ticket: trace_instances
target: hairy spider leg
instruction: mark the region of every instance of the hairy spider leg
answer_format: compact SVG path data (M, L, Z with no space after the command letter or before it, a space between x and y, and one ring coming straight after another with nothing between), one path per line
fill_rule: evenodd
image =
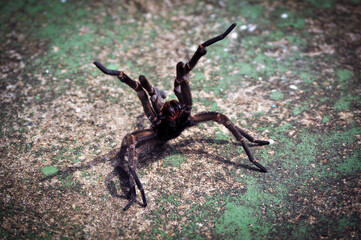
M123 82L129 86L137 92L138 97L141 101L144 111L148 119L153 123L153 122L156 118L156 114L150 104L148 97L146 93L142 87L141 84L135 81L130 78L125 74L122 72L120 72L120 74L118 77L121 82Z
M255 139L250 135L241 129L237 126L235 124L235 127L239 133L243 136L248 140L253 143L255 143L259 145L268 145L269 143L269 141L261 140L257 140Z
M133 80L124 73L125 72L114 70L110 70L106 68L100 63L97 61L93 62L98 68L100 70L104 73L108 75L112 75L117 76L120 81L126 84L130 87L137 92L138 97L142 103L143 109L147 117L151 122L152 123L156 123L157 121L156 114L154 110L150 104L148 97L141 84Z
M238 24L234 23L225 31L225 32L213 38L208 40L200 45L203 45L205 47L209 46L219 41L224 39L236 26Z
M189 112L192 106L192 97L190 88L189 83L189 78L188 74L195 66L201 57L205 55L207 52L205 48L201 45L200 45L197 50L189 61L185 64L182 62L178 62L176 66L176 77L174 83L174 92L180 102L188 108Z
M180 103L181 103L186 106L188 111L190 111L192 107L192 97L191 90L189 84L189 79L188 74L184 75L184 64L183 62L179 62L176 67L176 78L174 82L174 92L178 99Z
M153 141L156 141L156 135L152 129L147 129L134 132L126 135L123 139L120 152L119 153L119 161L115 167L117 172L127 172L129 179L129 187L130 185L129 194L126 196L129 198L129 202L127 204L123 209L125 212L135 202L136 198L136 192L135 185L137 186L141 194L144 208L147 206L147 200L145 194L144 189L136 172L136 168L138 161L138 156L142 149L144 147ZM128 149L128 162L126 163L125 159L125 155ZM125 171L124 168L128 168Z
M105 74L109 75L118 76L120 75L120 71L114 70L110 70L104 67L100 62L96 61L94 61L93 64L95 64L99 70L100 70Z
M156 114L159 114L162 107L164 103L164 101L162 97L156 88L153 87L145 77L146 76L141 75L140 77L139 75L139 81L141 85L148 93L150 97L153 108Z
M188 74L194 67L200 58L206 54L207 53L206 48L207 47L217 42L222 40L234 29L237 24L235 23L233 23L225 32L213 38L208 40L201 44L200 44L192 58L189 61L184 67L184 75Z
M142 139L146 139L146 137L151 135L155 132L151 129L147 129L143 130L135 131L126 135L122 140L121 147L119 151L116 156L116 159L114 163L114 167L116 168L116 172L121 173L125 173L121 175L126 175L126 180L129 180L129 176L128 172L129 166L128 168L128 163L125 159L126 154L128 149L128 145L127 140L128 139L130 135L134 135L137 139L141 138Z
M262 172L267 172L267 169L257 162L255 160L247 144L244 140L243 137L247 138L250 142L256 143L260 145L265 145L270 143L267 141L260 140L256 140L248 134L243 131L238 127L234 124L231 121L228 117L220 113L216 112L202 112L190 117L191 125L193 126L198 124L198 123L210 121L215 121L225 126L234 136L241 144L245 151L250 161L259 168Z
M211 39L210 39L199 45L196 51L190 60L185 64L182 62L178 62L176 69L176 74L177 72L176 78L174 82L174 92L180 102L182 103L190 110L192 106L192 98L191 91L189 85L189 79L188 74L196 65L202 56L206 55L207 51L205 48L215 43L224 39L235 27L237 23L233 23L225 32Z

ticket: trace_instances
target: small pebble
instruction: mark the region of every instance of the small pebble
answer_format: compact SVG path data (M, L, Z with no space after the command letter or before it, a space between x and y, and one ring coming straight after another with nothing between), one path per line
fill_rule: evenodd
M246 30L247 29L247 25L241 25L240 28L242 30Z
M287 13L283 13L282 15L281 13L281 18L285 19L288 18L288 14Z
M257 25L251 24L248 25L248 30L249 32L253 32L257 27Z

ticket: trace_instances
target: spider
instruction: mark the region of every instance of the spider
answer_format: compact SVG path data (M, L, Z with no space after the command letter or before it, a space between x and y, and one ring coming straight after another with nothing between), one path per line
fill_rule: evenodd
M221 113L215 112L203 112L193 115L191 114L192 104L192 97L189 82L189 73L195 66L201 57L205 55L207 47L225 38L235 27L237 23L233 23L224 33L219 35L200 44L193 56L185 65L183 62L178 62L176 66L176 75L174 83L174 92L178 100L165 101L166 97L165 93L153 87L142 74L139 78L139 82L133 80L121 71L107 69L102 64L97 61L93 62L104 74L117 76L121 82L126 84L135 90L142 104L144 112L151 124L150 128L145 130L135 131L126 135L122 141L120 150L116 157L115 169L119 172L119 168L126 169L126 178L128 178L129 188L127 196L129 201L123 209L125 211L130 208L136 200L136 185L139 190L142 198L143 206L147 207L147 201L144 189L136 171L138 160L138 156L144 149L150 149L156 145L163 145L169 140L176 138L186 129L203 122L214 121L225 126L234 136L238 140L245 151L250 161L264 173L268 170L255 160L244 138L257 145L266 145L270 142L262 140L257 140L234 124L229 118ZM128 160L124 160L127 154Z

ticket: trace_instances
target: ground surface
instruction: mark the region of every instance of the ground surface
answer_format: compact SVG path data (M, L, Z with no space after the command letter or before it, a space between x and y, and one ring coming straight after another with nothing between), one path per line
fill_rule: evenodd
M360 113L361 99L361 4L359 0L329 1L182 1L169 1L156 5L154 1L31 1L14 1L1 2L0 67L1 110L0 171L0 235L1 239L22 238L132 238L157 239L166 238L285 239L291 237L295 239L360 239L361 143ZM208 124L190 130L160 149L142 157L138 169L150 204L144 209L138 203L123 213L126 202L116 177L112 179L112 158L126 133L148 126L135 93L115 78L104 75L91 64L95 58L111 69L121 69L135 80L142 73L155 85L165 89L171 98L176 63L190 58L198 44L222 32L233 22L239 24L228 38L208 48L208 53L191 73L191 86L194 99L194 112L209 110L222 112L258 139L271 139L272 145L250 148L257 160L270 170L263 174L254 168L243 151L223 126ZM113 197L105 185L106 177L114 182L119 197Z

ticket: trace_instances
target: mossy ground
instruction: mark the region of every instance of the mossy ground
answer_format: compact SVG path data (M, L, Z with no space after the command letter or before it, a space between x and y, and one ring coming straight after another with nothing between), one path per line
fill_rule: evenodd
M162 3L155 1L22 1L1 2L0 67L1 110L0 175L0 237L4 239L21 238L60 238L64 239L85 238L201 239L205 238L222 239L311 239L360 239L360 226L361 167L360 88L361 37L360 20L361 4L360 0L300 1L166 1ZM108 67L121 69L134 79L143 73L154 85L165 89L171 99L176 62L190 59L198 44L222 32L233 22L238 22L237 28L224 40L208 48L208 52L190 75L194 106L193 111L220 111L258 139L271 139L272 145L251 148L256 159L269 169L268 173L260 173L249 162L242 148L223 127L216 124L204 124L186 132L160 149L145 155L140 159L138 171L149 201L147 209L136 204L125 212L121 210L127 202L120 189L119 181L113 178L118 195L111 194L104 182L112 178L112 160L125 134L148 126L135 93L115 78L104 75L91 64L96 58Z

